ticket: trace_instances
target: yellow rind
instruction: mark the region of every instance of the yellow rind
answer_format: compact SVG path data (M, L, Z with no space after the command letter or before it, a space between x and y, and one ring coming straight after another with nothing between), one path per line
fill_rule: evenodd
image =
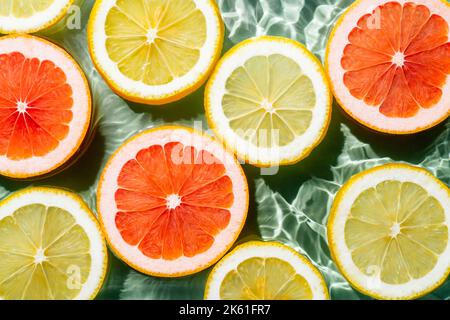
M74 1L75 0L70 0L68 3L55 18L46 23L39 27L33 28L26 30L16 30L18 29L7 30L0 28L0 34L4 34L25 33L33 33L47 29L59 22L66 14L68 10L72 5Z
M204 299L207 299L213 278L215 273L222 265L226 264L228 259L234 254L238 254L241 249L251 247L275 247L280 248L284 250L288 250L301 260L304 263L317 275L321 282L321 286L324 294L327 300L331 299L330 298L328 288L323 276L320 272L311 262L311 261L290 247L281 243L273 241L269 242L261 241L251 241L244 243L237 246L225 256L223 258L219 263L217 263L211 271L208 277L205 288Z
M181 89L175 91L170 94L148 97L141 97L133 94L126 90L123 90L117 82L111 79L105 71L101 68L98 57L96 56L93 43L93 39L95 20L98 9L101 5L103 0L97 0L95 3L90 16L87 29L88 47L91 58L96 69L101 75L108 85L116 94L129 101L137 103L157 106L166 104L177 101L185 97L199 89L206 81L211 73L216 63L219 59L222 51L224 39L224 27L218 6L213 0L208 0L210 6L214 9L217 20L218 36L215 50L215 54L211 59L209 67L195 82Z
M82 197L75 193L67 189L62 188L58 187L28 187L12 194L0 201L0 208L1 208L8 203L13 200L26 194L33 192L39 192L57 194L61 194L70 198L78 202L83 209L88 215L90 219L95 225L98 231L102 238L102 252L104 257L104 261L102 267L103 272L99 282L99 284L89 298L91 300L95 299L97 295L103 286L107 274L108 266L108 253L104 237L104 235L97 219L92 211L88 206Z
M335 87L329 76L330 64L329 59L330 49L330 45L338 29L341 25L346 17L351 14L352 10L358 6L362 2L368 0L357 0L351 4L339 18L335 24L332 30L328 39L326 48L325 53L325 68L327 76L329 79L330 86L333 93L334 97L342 110L354 120L360 124L374 131L387 134L396 135L409 135L419 133L425 131L434 127L440 124L450 117L450 110L440 119L428 125L421 127L419 127L414 130L403 130L401 131L394 128L392 130L388 130L375 126L356 117L351 111L351 110L344 105L339 98L336 93ZM436 0L442 2L450 8L450 3L446 0Z
M142 136L154 132L165 130L184 130L190 133L197 134L210 140L216 143L220 143L210 136L198 130L189 127L174 125L167 125L145 130L129 139L112 154L102 171L99 181L97 191L97 210L101 228L111 250L118 257L128 265L134 269L144 274L152 276L170 278L174 278L181 277L197 273L210 267L222 258L234 244L238 238L245 224L248 212L249 202L248 182L245 174L240 164L234 156L228 150L224 150L233 157L242 177L246 187L246 194L244 207L245 211L242 222L234 237L223 251L204 265L194 270L184 272L172 273L155 272L143 268L125 258L113 244L104 226L103 217L101 213L100 206L102 196L101 191L105 178L104 176L112 161L125 146Z
M92 119L92 98L89 84L86 76L80 66L70 54L64 49L49 41L39 37L31 35L25 34L19 34L15 35L9 35L0 37L0 44L3 39L14 38L27 38L37 40L43 42L43 43L52 47L58 51L64 54L65 57L72 62L72 63L78 71L84 83L85 89L88 99L88 112L86 116L87 120L82 130L82 134L77 142L76 146L71 151L63 160L53 166L52 168L31 174L16 174L2 168L0 168L0 175L15 179L25 179L38 178L47 174L49 174L60 168L70 160L79 150L87 135L88 130L90 126Z
M351 177L337 193L331 209L328 221L327 230L328 243L333 261L335 262L340 272L352 286L362 293L379 300L387 299L394 300L410 300L419 298L433 291L442 285L450 274L450 264L447 268L446 274L437 282L425 290L417 294L400 297L394 299L389 297L385 297L381 295L360 286L354 282L345 270L341 262L335 253L337 247L333 230L338 208L348 189L357 181L364 178L366 175L387 169L393 169L400 168L423 173L430 177L442 187L447 192L450 198L450 190L446 185L427 170L422 168L400 163L391 163L372 168L359 173Z
M225 144L228 149L233 151L238 157L247 163L258 167L265 168L277 165L281 165L286 166L295 164L308 157L317 146L322 142L325 137L331 122L333 96L331 92L328 78L319 60L302 44L294 40L288 38L275 36L261 36L259 37L251 38L241 42L229 50L221 59L217 64L206 86L204 98L205 112L208 124L218 138ZM321 134L314 143L297 156L284 160L279 163L268 163L259 161L255 162L251 161L249 155L236 151L234 145L229 143L223 137L217 128L213 119L210 100L209 98L211 89L223 63L228 59L232 58L235 53L242 47L248 44L257 42L259 41L275 41L288 43L295 46L308 56L317 68L316 69L322 76L323 82L328 89L329 94L328 103L327 119L321 130Z

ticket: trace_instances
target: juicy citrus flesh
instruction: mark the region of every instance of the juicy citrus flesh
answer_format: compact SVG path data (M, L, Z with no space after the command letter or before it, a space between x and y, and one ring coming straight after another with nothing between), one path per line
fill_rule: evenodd
M36 58L26 58L22 53L14 52L0 55L0 154L12 160L20 160L43 156L56 149L60 142L68 135L70 122L73 116L71 109L73 105L72 88L68 83L64 71L49 60L40 60Z
M430 10L424 5L408 2L403 5L394 1L380 6L371 13L360 18L357 25L350 33L348 37L349 44L345 48L341 63L345 71L344 78L344 84L353 96L364 101L367 105L379 107L379 112L388 117L395 118L409 118L414 116L423 108L432 108L442 99L444 86L450 73L450 44L448 40L449 27L447 22L437 14L431 14Z
M224 300L310 300L314 297L310 286L306 279L297 273L290 263L277 258L272 257L266 258L254 257L243 261L238 265L236 269L229 272L224 278L220 288L220 298Z
M33 16L35 13L44 11L50 7L54 2L56 0L0 0L0 16L12 17L19 18L27 18Z
M115 194L116 207L120 210L116 215L115 223L124 241L130 245L135 246L147 257L154 259L174 260L181 257L192 257L208 250L213 244L217 234L228 226L230 219L230 209L234 202L233 185L231 179L226 173L225 166L212 153L176 142L172 142L164 145L153 145L138 152L135 158L128 161L122 168L118 178L118 188Z
M353 204L350 214L345 224L345 243L350 250L353 261L360 271L369 276L378 276L383 283L398 285L403 284L415 279L420 279L429 273L435 266L440 256L447 247L448 237L448 230L444 210L440 203L417 183L388 180L362 192Z
M266 148L286 146L307 131L312 121L314 107L316 103L316 97L313 85L309 77L304 75L298 63L288 57L278 54L274 54L267 56L255 56L246 61L244 65L236 69L226 81L226 92L222 99L222 105L225 116L229 119L229 125L237 134L258 147Z
M11 215L0 220L0 297L7 299L73 299L79 294L89 275L91 263L90 246L90 241L85 231L76 222L72 214L62 208L44 205L36 203L24 206L18 209Z
M105 24L106 46L110 59L116 63L121 73L133 80L142 82L148 85L163 85L187 74L197 63L200 57L200 51L206 40L206 21L204 15L196 6L195 2L191 0L138 0L134 1L118 0L115 5L108 13Z

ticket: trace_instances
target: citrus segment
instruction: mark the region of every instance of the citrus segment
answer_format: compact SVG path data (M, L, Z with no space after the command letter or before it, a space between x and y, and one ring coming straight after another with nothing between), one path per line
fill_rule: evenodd
M329 241L334 257L345 276L361 291L378 298L410 298L419 296L431 291L445 279L448 271L449 243L449 232L448 228L450 195L448 188L424 170L409 166L393 164L379 167L362 173L352 178L340 191L333 206L329 224Z
M220 137L244 159L255 165L266 166L296 162L307 155L321 139L326 132L331 108L331 98L327 82L319 62L304 47L292 40L274 37L261 37L245 41L234 48L221 59L208 84L205 99L209 123Z
M223 34L223 28L215 4L208 0L181 0L159 1L141 0L132 2L120 0L104 0L96 3L91 16L89 31L90 48L96 65L114 89L121 95L134 101L158 104L179 99L201 85L221 51Z
M78 196L71 193L57 189L45 188L30 188L15 194L1 203L0 226L0 298L5 299L40 299L83 299L94 298L101 286L106 273L106 248L99 228L91 212Z
M73 0L0 0L0 33L29 33L38 31L46 28L54 24L64 16L72 3L73 3Z
M177 276L191 273L204 269L221 257L237 237L245 220L248 205L246 180L236 160L217 143L209 138L184 127L163 127L144 132L123 145L110 160L103 173L98 192L100 217L111 245L119 256L132 266L145 273L163 276Z
M205 293L205 299L238 300L299 300L328 299L328 291L325 283L321 275L307 259L288 247L277 243L255 242L254 241L240 245L222 259L214 268L208 278Z
M443 0L424 0L408 2L377 0L373 9L371 1L360 0L350 7L335 27L329 42L326 59L328 71L333 82L335 95L344 109L359 121L372 128L382 131L396 133L410 133L426 129L445 119L450 111L445 95L449 88L447 81L450 70L450 44L448 40L450 15L450 6Z
M0 38L0 161L1 166L0 173L4 175L19 178L35 177L50 172L63 165L77 151L85 137L90 122L91 112L90 92L84 75L79 67L65 51L46 41L35 37L21 35Z

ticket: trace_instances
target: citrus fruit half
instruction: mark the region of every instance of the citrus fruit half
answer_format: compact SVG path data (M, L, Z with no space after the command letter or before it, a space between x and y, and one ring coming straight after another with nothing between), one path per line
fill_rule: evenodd
M101 287L105 278L107 267L107 252L105 242L95 216L79 196L71 192L55 188L34 187L17 192L0 202L0 299L9 299L13 300L24 299L36 300L46 299L93 299Z
M126 99L140 103L159 105L180 99L199 88L206 80L212 68L220 55L223 43L224 29L217 6L213 0L134 0L101 0L96 2L92 11L88 27L88 39L91 56L97 68L114 91Z
M0 0L0 33L6 34L11 33L29 33L36 32L51 26L58 22L66 13L73 1L74 0Z
M409 134L419 132L432 127L445 120L450 114L450 44L449 39L450 5L446 0L425 0L403 1L381 0L357 0L342 16L337 23L330 37L327 47L326 66L335 96L343 109L361 124L378 131L394 134Z
M205 291L205 299L216 300L321 300L329 299L327 286L320 272L312 265L310 261L289 247L276 242L251 241L238 246L218 263L211 272L208 278Z
M207 85L205 96L206 113L209 124L230 149L234 150L240 158L256 166L275 166L295 163L304 158L318 145L326 133L330 119L332 98L324 71L319 61L302 45L296 41L280 37L264 36L243 41L229 51L217 65Z
M450 190L429 172L423 169L403 164L389 164L365 171L352 177L342 188L335 198L328 224L328 233L329 245L334 259L342 273L354 287L366 294L379 299L410 299L422 296L438 287L448 277L450 264L449 226L450 220Z
M78 150L86 135L91 119L91 99L88 83L81 69L73 59L62 49L47 41L36 37L24 35L13 35L0 38L0 174L15 178L27 178L36 177L51 172L65 164Z
M134 268L144 273L157 276L174 277L195 273L208 267L220 259L236 240L245 222L248 206L248 188L246 179L241 167L232 154L211 138L186 127L176 126L167 126L148 130L136 136L124 144L109 160L102 174L98 190L98 209L100 220L110 245L117 255Z

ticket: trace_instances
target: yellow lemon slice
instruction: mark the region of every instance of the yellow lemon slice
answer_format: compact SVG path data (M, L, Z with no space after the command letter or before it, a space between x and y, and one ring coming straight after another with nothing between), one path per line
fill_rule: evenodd
M258 166L270 166L290 164L297 162L306 157L322 140L327 130L331 115L332 98L324 71L319 61L305 48L298 42L285 38L264 36L242 42L229 51L218 64L208 83L205 95L206 112L209 124L230 149L234 150L241 159Z
M101 287L106 274L107 264L107 253L105 243L98 224L92 212L78 195L60 189L36 187L17 192L0 203L0 299L16 300L21 299L40 300L57 299L93 299Z
M90 51L96 67L115 92L128 100L149 104L162 104L177 100L196 90L203 84L220 54L223 42L223 26L217 6L212 0L102 0L96 2L92 11L88 28L88 39Z
M74 0L0 0L0 33L6 34L11 33L32 33L50 27L59 21L66 13L73 1Z
M446 279L449 272L449 262L450 252L448 227L450 219L450 191L446 186L426 170L403 164L389 164L360 173L349 180L338 193L333 206L329 220L328 229L329 244L335 261L344 275L354 287L366 294L379 299L408 299L420 297L432 291Z
M215 266L208 278L205 293L205 299L222 300L319 300L329 299L327 286L320 272L304 257L292 249L279 243L271 242L252 241L238 246Z

